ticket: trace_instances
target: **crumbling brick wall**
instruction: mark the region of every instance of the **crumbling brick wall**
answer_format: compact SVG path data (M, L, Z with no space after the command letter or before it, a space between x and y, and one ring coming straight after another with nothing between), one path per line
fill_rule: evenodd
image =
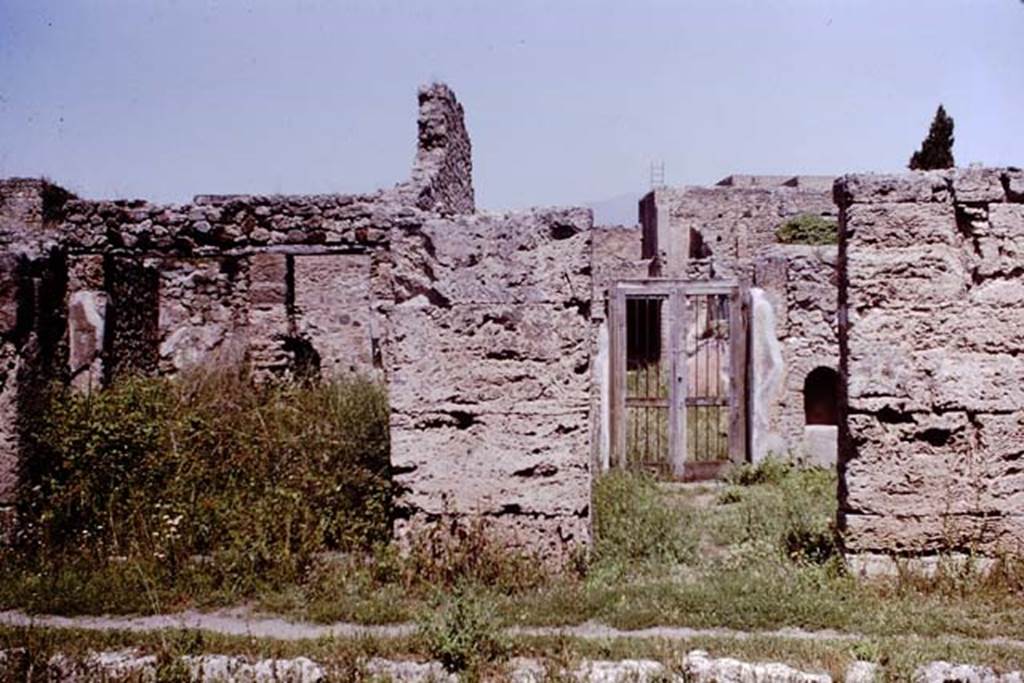
M644 229L644 255L651 257L658 256L663 277L686 277L688 262L694 259L706 259L716 277L734 277L736 265L746 262L777 242L776 230L787 219L803 214L812 214L834 219L838 212L831 195L831 179L797 176L736 176L728 177L715 186L703 187L658 188L642 200L640 213Z
M405 516L397 523L397 534L403 538L430 523L454 519L483 521L489 533L514 547L536 551L555 562L565 561L575 546L589 543L590 497L590 428L591 279L590 275L591 215L588 210L547 210L429 220L421 226L406 225L392 230L394 305L389 317L391 332L387 347L390 381L392 463L404 492L399 502Z
M1024 305L1024 175L1019 170L971 169L941 172L922 172L891 176L853 175L838 180L834 190L841 213L839 273L841 374L840 499L839 519L847 551L853 554L892 553L917 554L941 551L1018 552L1024 549Z
M174 373L195 364L249 360L256 374L288 374L305 361L327 376L351 372L374 373L374 347L380 342L384 301L377 301L370 292L385 290L387 234L394 221L419 220L417 209L403 206L389 192L368 195L256 196L202 196L185 206L152 205L142 202L68 201L61 232L69 261L69 332L73 381L82 385L110 379L119 372Z
M445 85L436 83L419 90L419 119L418 150L410 182L402 190L409 194L412 203L420 209L445 215L474 213L475 203L472 179L471 142L465 126L463 108L456 100L453 92Z
M87 390L127 373L172 374L194 365L247 361L256 376L317 374L327 377L356 372L384 377L382 346L386 338L391 297L389 239L392 229L421 225L435 215L455 216L474 212L470 144L460 105L449 87L439 84L420 89L418 147L411 180L394 188L363 195L232 196L204 195L185 205L158 205L143 201L98 201L79 199L43 180L0 179L0 512L16 496L22 450L18 432L40 388L55 378Z

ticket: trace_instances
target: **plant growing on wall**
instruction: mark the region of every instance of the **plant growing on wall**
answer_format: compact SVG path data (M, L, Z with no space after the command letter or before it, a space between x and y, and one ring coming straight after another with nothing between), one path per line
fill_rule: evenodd
M932 121L928 135L922 143L921 148L913 154L909 162L909 169L914 170L924 170L952 168L955 164L952 150L954 142L954 121L946 112L944 107L940 104Z
M815 214L800 214L782 223L776 230L776 238L779 243L788 244L831 245L837 243L838 230L836 222Z

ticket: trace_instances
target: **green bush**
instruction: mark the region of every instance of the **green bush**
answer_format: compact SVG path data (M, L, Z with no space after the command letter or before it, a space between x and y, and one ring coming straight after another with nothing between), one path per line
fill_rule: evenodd
M597 563L613 564L645 561L685 562L695 554L698 535L692 528L692 520L684 511L666 503L665 497L660 494L656 480L648 474L618 470L613 470L595 479L593 494L595 537L594 558Z
M836 222L814 214L800 214L779 225L776 231L776 238L779 243L786 244L835 245L838 241L838 226Z
M110 556L142 561L155 559L174 570L204 555L225 577L289 576L305 567L316 552L363 548L389 537L392 511L388 448L387 402L384 390L367 380L355 379L315 385L283 383L257 385L237 370L218 370L169 379L129 379L87 395L56 389L38 426L26 473L31 483L22 499L22 545L37 555L88 557L106 562Z
M449 672L464 672L469 680L478 679L481 665L504 659L510 648L510 643L503 634L493 605L481 594L458 588L441 604L420 618L418 635L429 655L440 662Z
M761 484L780 484L790 475L793 469L792 463L775 457L769 457L756 464L745 463L734 468L728 474L727 481L731 484L738 486L751 486Z
M733 505L732 524L724 525L720 532L726 536L722 541L767 541L792 560L822 564L838 555L838 543L834 524L836 488L836 476L834 471L818 468L803 468L779 459L769 458L756 465L744 465L733 470L729 476L729 485L718 494L719 505Z

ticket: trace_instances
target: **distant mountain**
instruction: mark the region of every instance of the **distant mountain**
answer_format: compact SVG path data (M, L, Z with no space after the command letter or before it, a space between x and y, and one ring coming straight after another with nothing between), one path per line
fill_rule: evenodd
M588 202L584 205L593 210L595 225L621 225L630 226L638 224L638 203L643 193L636 192L619 195L600 201Z

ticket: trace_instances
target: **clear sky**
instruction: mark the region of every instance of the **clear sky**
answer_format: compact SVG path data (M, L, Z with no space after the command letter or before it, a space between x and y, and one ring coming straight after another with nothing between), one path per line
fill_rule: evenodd
M416 85L436 79L450 83L465 106L473 146L478 206L493 209L586 202L647 189L651 161L664 159L669 184L708 184L732 172L808 174L900 170L919 144L940 101L955 119L957 164L1024 165L1024 4L1020 0L666 1L445 0L356 2L297 0L0 0L0 176L46 176L85 197L136 197L179 202L199 193L301 193L366 191L405 179L415 150Z

